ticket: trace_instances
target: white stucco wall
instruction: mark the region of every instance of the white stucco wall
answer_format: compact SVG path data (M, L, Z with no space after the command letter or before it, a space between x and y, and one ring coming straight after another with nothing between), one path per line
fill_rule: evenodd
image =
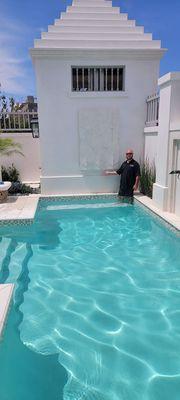
M171 131L176 130L180 128L180 72L178 72L171 75L173 76L171 84L172 89L171 92L171 103L170 122L170 129ZM173 79L174 77L174 81Z
M144 147L144 159L146 159L148 160L150 164L155 164L156 167L157 161L157 150L158 132L158 126L154 126L156 127L148 127L144 129L144 140L145 138Z
M56 193L89 192L93 190L93 182L97 181L97 191L116 191L119 180L119 177L107 177L105 187L99 177L102 173L101 169L93 173L82 171L80 167L80 152L79 117L81 113L94 110L93 120L98 119L100 114L111 111L116 117L111 128L118 123L118 133L116 149L109 153L109 159L113 160L112 167L116 168L124 159L125 150L130 146L135 150L135 159L143 158L144 142L144 125L146 117L146 99L148 95L156 92L157 82L159 71L159 58L146 56L139 54L126 57L121 53L111 56L106 50L106 54L100 56L97 52L75 55L52 55L36 56L35 63L39 109L40 137L40 147L42 158L42 189L44 193ZM77 93L71 92L71 69L73 65L84 66L100 66L121 65L125 66L125 93L86 92ZM72 186L72 180L76 176L76 184ZM111 167L107 161L107 168ZM67 182L64 187L64 178Z
M31 133L15 133L11 134L9 133L7 134L1 134L1 138L12 138L14 142L20 143L22 147L21 150L24 156L17 154L13 154L8 157L4 157L6 156L1 157L1 165L8 167L13 163L20 173L20 177L22 182L29 182L31 183L40 182L40 160L39 143L39 139L33 139Z

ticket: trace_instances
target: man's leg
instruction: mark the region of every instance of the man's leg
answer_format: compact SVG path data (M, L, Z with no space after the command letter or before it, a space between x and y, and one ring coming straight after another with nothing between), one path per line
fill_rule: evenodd
M126 197L126 202L130 204L133 204L134 202L134 197L133 196L130 196Z

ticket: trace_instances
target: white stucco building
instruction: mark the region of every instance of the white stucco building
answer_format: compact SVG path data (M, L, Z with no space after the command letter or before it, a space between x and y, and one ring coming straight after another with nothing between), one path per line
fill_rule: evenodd
M136 26L135 21L131 20L116 7L112 7L112 2L104 0L73 0L72 6L67 7L66 13L62 13L52 26L50 25L47 33L42 33L41 39L35 41L34 47L31 51L36 74L39 111L41 163L42 164L41 181L43 194L57 194L110 192L117 191L119 178L115 176L102 176L105 169L115 168L123 161L126 148L131 147L135 150L135 159L143 158L144 148L144 126L146 118L146 98L157 91L157 82L159 75L159 63L164 51L161 47L161 42L152 39L152 35L145 33L143 27Z

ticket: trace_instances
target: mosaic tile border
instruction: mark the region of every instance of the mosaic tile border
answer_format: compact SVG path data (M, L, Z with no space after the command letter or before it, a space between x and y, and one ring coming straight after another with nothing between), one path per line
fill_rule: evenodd
M109 193L105 194L99 194L75 195L66 195L48 196L40 196L39 201L39 202L46 201L54 201L65 200L69 201L73 199L80 200L87 200L96 199L103 198L101 199L112 198L117 198L117 194L115 193Z
M33 224L34 220L35 219L11 219L7 220L0 220L0 226L18 225L29 225Z

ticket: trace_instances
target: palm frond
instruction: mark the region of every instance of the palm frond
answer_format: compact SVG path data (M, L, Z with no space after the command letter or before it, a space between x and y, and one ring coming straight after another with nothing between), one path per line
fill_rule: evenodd
M24 156L22 152L21 153L21 148L22 148L20 144L13 141L13 139L9 138L0 138L0 155L9 156L13 154L14 153L20 154L20 155Z

